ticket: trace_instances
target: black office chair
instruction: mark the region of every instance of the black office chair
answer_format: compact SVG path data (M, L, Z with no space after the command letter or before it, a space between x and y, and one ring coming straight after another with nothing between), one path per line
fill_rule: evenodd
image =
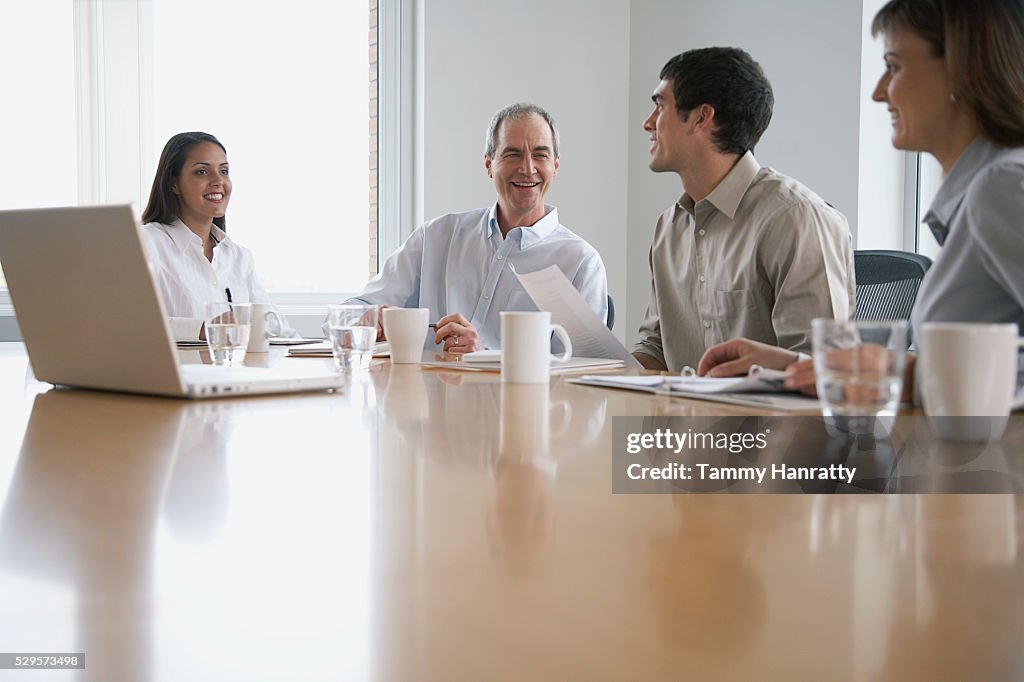
M612 330L613 328L615 317L615 310L613 300L610 294L607 297L607 304L608 310L606 324L609 330Z
M855 319L868 320L888 320L909 319L921 281L931 264L931 260L925 256L908 252L888 250L863 250L854 252L856 287L856 304Z

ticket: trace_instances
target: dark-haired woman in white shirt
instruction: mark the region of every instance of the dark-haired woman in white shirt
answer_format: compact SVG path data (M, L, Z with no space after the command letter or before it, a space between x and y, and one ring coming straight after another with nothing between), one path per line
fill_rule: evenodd
M225 214L231 195L232 187L225 147L212 135L201 132L185 132L173 136L166 144L161 155L147 206L142 216L144 237L156 280L176 339L202 339L205 303L227 299L229 290L233 302L269 302L269 297L258 281L251 252L230 239L225 231ZM295 336L294 330L287 326L282 335Z

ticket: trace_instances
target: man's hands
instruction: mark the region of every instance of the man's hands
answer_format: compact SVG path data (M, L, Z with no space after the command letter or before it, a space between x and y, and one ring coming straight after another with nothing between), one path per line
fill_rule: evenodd
M449 352L462 354L478 350L483 350L484 346L476 329L463 315L456 313L441 318L436 324L435 337L435 343L442 344L444 352ZM387 341L383 328L383 310L391 306L381 305L378 317L377 334L377 341Z
M743 338L736 338L708 348L700 360L697 369L698 376L725 377L746 375L752 365L756 364L765 368L782 370L797 361L799 355L795 352Z
M796 352L743 338L738 338L710 347L703 355L698 365L697 374L701 376L724 377L746 375L754 364L771 369L786 370L785 386L812 396L816 395L815 372L812 360L797 361L799 356Z
M479 350L483 350L484 346L476 329L463 315L456 313L441 318L436 324L435 343L444 344L443 351L461 354Z

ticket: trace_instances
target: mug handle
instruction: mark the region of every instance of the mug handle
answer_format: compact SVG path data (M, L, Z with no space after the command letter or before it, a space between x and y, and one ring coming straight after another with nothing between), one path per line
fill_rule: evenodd
M562 342L564 350L563 354L560 356L553 356L559 361L563 362L567 361L572 357L573 351L572 343L566 330L560 324L551 324L552 330L556 337Z
M265 333L267 337L279 336L283 333L285 326L283 319L276 311L268 311L264 316L264 320L268 323L266 332ZM276 329L276 332L271 330L271 322Z

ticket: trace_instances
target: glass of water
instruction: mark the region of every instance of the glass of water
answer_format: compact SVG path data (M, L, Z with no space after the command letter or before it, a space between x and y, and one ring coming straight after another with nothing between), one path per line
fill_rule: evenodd
M868 418L879 416L895 416L902 392L907 343L907 324L905 320L883 321L857 320L836 320L819 318L812 321L813 352L817 391L825 417L842 417L850 427L871 427Z
M237 366L242 364L245 358L250 334L251 306L247 303L213 302L206 305L205 334L213 365Z
M377 337L378 307L369 305L344 304L328 306L328 331L332 347L332 352L337 368L343 372L366 368L372 355L372 350Z

